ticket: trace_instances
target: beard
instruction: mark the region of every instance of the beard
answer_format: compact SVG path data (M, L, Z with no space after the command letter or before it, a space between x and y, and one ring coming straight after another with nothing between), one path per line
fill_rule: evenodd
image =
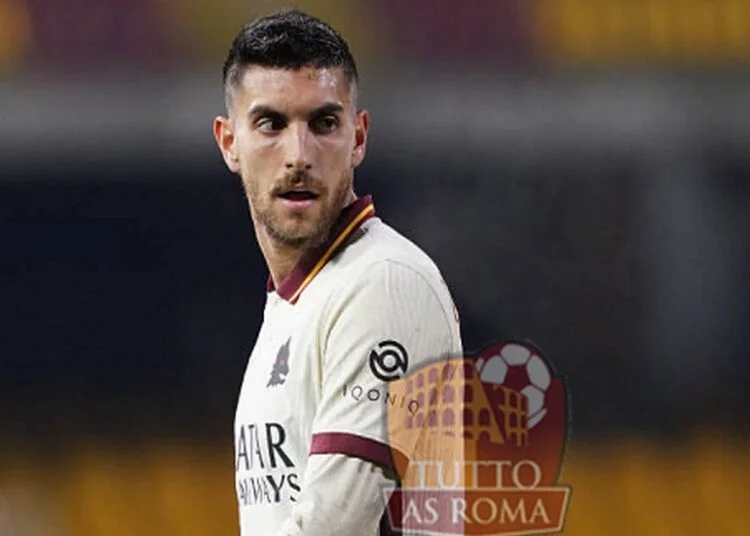
M258 185L250 181L246 181L246 189L251 208L257 224L263 226L268 236L279 245L294 249L307 249L319 247L328 239L330 232L346 203L352 184L353 174L347 171L335 182L333 188L328 188L304 172L297 172L287 176L270 190L270 194L261 192ZM299 213L287 213L277 202L279 193L294 187L301 187L316 192L318 197L310 210Z

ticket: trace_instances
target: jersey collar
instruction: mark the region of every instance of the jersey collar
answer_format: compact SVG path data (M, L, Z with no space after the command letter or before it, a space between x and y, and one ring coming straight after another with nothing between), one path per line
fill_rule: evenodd
M295 304L302 292L325 265L342 247L350 236L368 219L376 215L372 197L368 195L359 198L342 210L331 231L329 238L322 246L307 253L302 257L288 277L275 289L272 278L269 276L267 284L267 291L272 292L276 289L278 295L289 303Z

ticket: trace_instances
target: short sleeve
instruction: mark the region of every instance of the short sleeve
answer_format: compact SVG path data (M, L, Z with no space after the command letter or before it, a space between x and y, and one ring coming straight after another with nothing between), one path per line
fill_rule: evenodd
M388 386L426 363L442 358L459 356L462 351L460 330L449 291L438 274L428 273L395 261L382 261L370 267L360 278L342 285L342 290L331 305L330 317L325 326L321 380L321 397L314 419L310 454L342 454L363 459L382 466L394 468L394 455L409 458L409 444L394 444L388 426L389 412L409 412L413 401L392 395Z

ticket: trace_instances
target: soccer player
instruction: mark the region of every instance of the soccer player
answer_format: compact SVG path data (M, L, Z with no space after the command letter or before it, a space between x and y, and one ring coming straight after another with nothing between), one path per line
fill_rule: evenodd
M314 535L373 536L385 530L385 490L393 488L395 458L403 453L389 443L387 411L400 403L386 396L389 382L404 376L422 363L462 353L459 323L452 298L437 267L424 252L377 217L372 196L354 194L354 172L365 157L370 116L357 106L358 70L346 42L326 22L294 9L260 18L245 26L234 40L223 69L227 115L214 119L214 136L227 167L242 178L257 239L270 273L262 326L249 359L239 395L234 426L236 483L242 536Z

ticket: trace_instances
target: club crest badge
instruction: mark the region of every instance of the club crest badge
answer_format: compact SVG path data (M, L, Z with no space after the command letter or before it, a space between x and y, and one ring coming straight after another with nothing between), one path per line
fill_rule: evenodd
M289 350L291 339L290 338L281 346L279 350L271 372L270 378L267 384L267 387L271 387L283 384L289 371Z

